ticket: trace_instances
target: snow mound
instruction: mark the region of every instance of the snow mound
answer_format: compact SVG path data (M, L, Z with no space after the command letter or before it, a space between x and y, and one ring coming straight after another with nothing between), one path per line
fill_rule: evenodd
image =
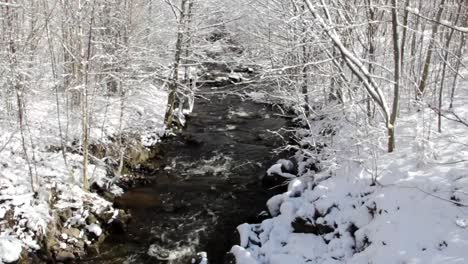
M274 263L301 264L336 264L343 263L358 264L369 263L388 264L401 263L424 264L455 264L468 263L468 163L466 159L468 152L468 127L457 122L443 121L442 133L428 132L428 127L435 126L437 121L431 109L423 109L419 112L402 114L397 131L397 152L385 153L386 138L381 129L368 127L369 131L357 130L348 123L339 118L332 130L327 124L328 120L316 121L311 129L302 132L300 144L305 148L296 153L298 177L289 179L287 192L274 196L266 203L272 217L259 224L244 224L238 227L241 237L238 245L232 247L231 252L235 257L238 264L270 264ZM460 102L454 106L456 113L464 118L468 117L466 103ZM283 165L279 162L268 169L267 175L281 174ZM323 169L319 173L312 169L318 159ZM317 144L317 140L322 140L322 145ZM330 133L323 133L325 127Z
M22 250L22 245L21 241L15 238L7 236L1 236L0 234L0 263L4 262L6 263L10 263L18 260L20 257Z

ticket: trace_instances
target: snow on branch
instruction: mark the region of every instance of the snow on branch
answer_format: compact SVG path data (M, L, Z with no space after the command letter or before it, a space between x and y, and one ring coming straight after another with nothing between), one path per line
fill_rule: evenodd
M449 28L464 34L468 33L468 27L462 27L454 25L449 21L445 20L438 21L434 19L421 15L418 10L414 8L409 7L405 9L410 13L424 19L438 24Z
M10 3L0 2L0 7L5 7L20 8L21 6L22 5Z
M317 11L310 1L311 0L305 0L305 3L310 12L323 30L330 38L332 41L340 51L342 55L345 62L350 69L362 82L369 95L370 95L379 106L386 121L389 121L390 111L388 108L386 100L381 89L379 89L373 78L364 66L360 59L353 55L351 51L345 47L336 31L334 31L331 25L327 24ZM326 12L328 15L328 10L326 6L322 5Z

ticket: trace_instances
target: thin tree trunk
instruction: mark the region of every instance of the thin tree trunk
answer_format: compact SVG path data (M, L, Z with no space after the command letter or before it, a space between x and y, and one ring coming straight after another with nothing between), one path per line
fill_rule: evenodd
M466 34L461 34L460 39L460 44L458 48L456 56L460 59L457 60L456 68L455 66L456 73L458 73L461 65L462 63L461 59L464 52L466 41ZM454 77L450 94L450 102L449 109L453 109L453 104L455 92L456 88L458 84L458 74L455 74ZM462 9L464 12L465 10L463 18L462 16L462 21L464 21L463 26L463 27L467 27L468 25L468 16L466 13L466 9ZM464 3L464 1L460 1L460 4Z
M401 50L400 55L400 72L402 75L405 71L405 62L404 64L406 48L407 36L407 32L409 21L409 13L408 9L410 2L410 0L406 0L404 6L403 24L402 25L403 30L402 32L400 50ZM403 84L403 91L400 92L404 92L406 91L408 95L407 97L410 98L411 96L411 92L409 89L405 89L410 85L408 85L408 81L406 77L407 75L401 80L400 86L402 82ZM400 107L398 110L398 117L400 113Z
M302 91L304 102L304 112L307 118L309 115L310 111L308 90L309 82L308 66L307 65L309 55L307 51L307 26L305 20L302 19L302 38L301 42L302 48L302 61L303 65L302 70ZM302 11L304 14L305 10L305 3L303 3L302 6Z
M446 40L444 53L443 64L442 75L441 82L439 90L438 105L438 132L441 133L442 131L442 114L443 94L444 86L445 82L446 70L448 62L448 57L452 38L455 31L453 28L451 28ZM460 2L456 15L455 21L454 24L456 25L458 22L462 8L462 6L461 2Z
M184 28L185 19L186 11L186 4L191 0L182 0L181 4L180 13L180 17L178 23L178 30L175 50L174 67L172 79L169 86L170 92L168 98L168 104L165 117L165 123L167 128L171 128L173 123L174 107L176 103L178 90L179 78L179 70L181 62L182 48L183 43L185 35Z
M400 51L399 39L398 24L398 0L392 0L392 23L393 45L394 69L394 88L392 110L388 126L388 137L389 135L388 144L388 152L393 152L395 148L395 134L396 120L398 112L399 102L400 78L400 58L401 60Z
M12 11L8 5L10 0L6 0L5 16L8 30L8 48L7 52L9 61L9 65L11 72L11 84L14 88L16 94L17 114L21 137L21 141L23 152L28 168L28 172L30 177L31 183L31 188L33 192L36 192L38 188L38 181L37 174L33 173L31 161L29 157L26 143L25 126L24 114L25 114L23 94L24 96L24 90L23 81L19 78L22 78L18 70L18 49L15 44L15 38L18 33L14 31L15 27L18 27L14 20L17 19L17 14Z
M60 142L62 157L64 161L65 168L70 172L66 155L65 140L63 136L63 131L60 112L59 91L57 82L58 82L57 72L56 67L56 59L53 47L52 38L51 40L50 33L49 20L47 17L47 12L50 11L46 0L43 1L44 10L44 14L46 18L45 25L46 34L51 63L52 75L54 79L54 85L56 105L57 116L57 120L59 132Z
M345 47L343 43L333 28L326 24L323 19L309 0L305 0L308 8L316 20L319 25L330 38L334 45L339 49L346 64L351 71L362 83L364 87L369 94L373 99L379 106L381 110L386 123L388 124L389 118L389 110L386 101L385 97L382 91L359 59L353 55L351 51ZM327 6L322 5L326 12L328 12Z
M372 0L368 0L367 4L368 6L367 10L368 12L368 20L372 23L369 23L367 32L368 34L368 55L369 59L368 68L369 73L372 74L374 73L373 63L375 60L375 47L374 43L375 31L376 33L375 27L373 23L375 20L375 11L373 6L373 2ZM372 104L371 100L373 99L368 95L366 95L366 108L367 116L370 122L373 116L371 104Z
M460 67L462 63L461 61L461 57L464 51L464 47L466 43L466 39L465 35L462 35L461 38L459 47L457 53L457 57L460 58L457 62L455 69L457 73L459 72ZM453 109L453 105L455 93L456 88L458 84L458 74L454 74L454 78L452 84L450 95L450 100L449 109Z
M89 119L88 96L89 74L90 66L90 62L92 43L92 28L94 24L94 15L95 1L93 1L92 7L92 11L90 20L90 24L87 39L87 44L86 51L83 43L81 46L81 67L83 70L84 80L82 90L82 96L81 100L82 110L82 133L83 163L83 168L82 172L83 180L83 187L85 190L89 190L88 164L89 154ZM83 28L80 24L80 32L81 40L84 41L84 37Z
M417 90L417 99L421 99L426 88L429 75L430 66L434 47L435 45L435 39L438 32L439 26L443 12L445 3L445 0L442 0L439 6L439 8L435 19L437 22L432 25L432 29L431 36L425 59L424 66L420 81Z

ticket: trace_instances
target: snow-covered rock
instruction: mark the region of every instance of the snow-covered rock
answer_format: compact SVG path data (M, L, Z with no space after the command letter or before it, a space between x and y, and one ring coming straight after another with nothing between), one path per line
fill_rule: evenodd
M10 263L16 261L19 259L22 251L22 245L21 241L15 238L7 236L4 236L0 235L0 264L1 262Z
M258 264L258 263L252 255L251 252L250 252L243 248L238 246L233 246L230 252L235 256L237 264Z
M103 232L100 226L96 224L92 224L87 226L86 227L86 228L89 232L94 234L97 237L99 237L102 233Z

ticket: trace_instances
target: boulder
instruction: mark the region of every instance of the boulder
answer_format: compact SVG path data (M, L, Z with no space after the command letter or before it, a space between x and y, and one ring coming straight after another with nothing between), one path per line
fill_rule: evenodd
M206 252L200 252L199 254L198 252L196 256L192 258L191 263L194 264L208 264L208 260Z
M229 252L225 255L224 262L224 264L236 264L236 259L233 253Z
M238 73L231 73L228 75L228 79L233 82L236 83L240 83L243 79L243 78L242 74Z
M118 215L110 224L110 225L112 232L120 233L124 233L127 226L127 225L131 219L131 215L127 213L123 210L119 210L119 214Z
M283 191L283 192L287 191L287 185L283 184L289 179L293 179L296 178L295 173L296 175L296 170L293 162L285 159L280 159L277 163L271 166L267 171L266 175L262 179L262 183L266 188L278 187L278 191Z
M331 226L324 224L314 223L309 219L305 219L298 217L291 224L293 228L293 232L296 233L306 233L318 235L322 235L334 232L335 229Z
M73 213L71 209L72 208L65 208L63 209L59 211L58 210L58 215L61 221L61 222L65 223L66 221L72 217Z
M74 260L75 260L75 256L72 252L65 250L59 250L56 254L55 259L60 262L70 262Z
M95 256L100 254L99 247L97 244L89 244L91 245L87 245L86 250L87 248L87 253L92 256Z
M62 233L66 234L69 237L80 238L80 233L81 231L79 229L75 228L64 228L63 230L62 228Z
M86 222L88 225L93 224L95 224L99 222L98 220L94 214L91 214L87 217Z

